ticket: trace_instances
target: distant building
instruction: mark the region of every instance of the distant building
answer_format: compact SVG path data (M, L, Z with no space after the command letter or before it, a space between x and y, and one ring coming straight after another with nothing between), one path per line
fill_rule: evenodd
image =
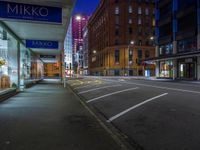
M86 25L83 29L83 68L84 72L83 70L84 75L88 75L89 74L88 69L88 29Z
M82 14L77 14L73 16L72 21L72 31L73 47L73 64L74 66L78 65L79 72L81 70L83 70L83 56L84 58L83 53L83 29L86 25L89 19L89 16L81 15Z
M143 60L155 56L155 47L153 43L155 27L155 2L151 0L145 1L133 0L101 0L99 5L95 12L92 16L88 24L89 44L89 70L92 75L113 75L117 76L120 75L141 76L145 75L147 76L151 76L155 75L155 64L145 64Z
M156 35L157 39L156 41L157 45L156 50L156 76L164 78L185 79L196 79L200 80L200 12L200 0L161 0L156 2L156 20L157 24L156 29Z
M72 40L72 20L71 18L70 22L67 32L67 33L64 43L64 52L65 58L64 58L66 69L66 74L67 74L69 75L71 70L72 70L73 65L72 62L72 53L73 49Z

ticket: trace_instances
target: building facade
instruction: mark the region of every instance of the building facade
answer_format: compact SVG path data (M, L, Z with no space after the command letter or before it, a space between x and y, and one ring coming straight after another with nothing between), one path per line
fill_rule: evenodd
M155 56L155 48L153 40L155 29L155 5L154 1L150 0L140 1L142 0L101 0L99 5L95 12L89 21L88 27L89 45L89 68L90 74L95 75L116 75L145 76L153 76L155 73L155 64L146 64L142 61L145 59L150 58Z
M71 67L73 67L72 63L72 59L73 53L72 54L73 50L72 39L72 20L71 18L70 22L67 32L64 43L64 50L65 60L64 58L65 64L66 72L65 72L67 76L71 76L73 72L72 70L73 68Z
M72 36L73 42L72 40L73 46L73 65L76 73L78 69L79 74L80 72L83 73L83 56L84 58L83 53L83 28L86 26L89 19L89 16L78 14L77 14L73 16L72 21Z
M200 80L200 4L200 0L156 0L156 38L157 36L156 43L157 44L156 51L156 77L179 79L185 79L196 80L196 79Z
M84 75L88 75L89 74L88 67L88 31L87 24L83 29L83 73Z

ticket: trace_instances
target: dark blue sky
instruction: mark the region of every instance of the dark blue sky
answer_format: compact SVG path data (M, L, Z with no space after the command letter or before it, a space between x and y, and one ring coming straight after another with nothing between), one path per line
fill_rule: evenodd
M98 4L100 0L77 0L76 3L74 10L74 14L77 13L83 13L87 15L91 15L93 11L94 11Z

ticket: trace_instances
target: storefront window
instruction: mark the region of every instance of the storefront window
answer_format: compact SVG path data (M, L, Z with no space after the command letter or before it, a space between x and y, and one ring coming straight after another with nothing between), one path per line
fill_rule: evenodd
M173 62L170 60L166 61L161 61L160 64L160 77L172 78L173 76Z
M18 69L17 52L17 40L16 40L2 28L0 26L0 90L6 89L9 88L16 88L18 85Z
M28 84L33 82L33 80L38 80L42 79L43 75L43 63L36 54L34 54L22 44L21 44L11 35L5 30L1 27L0 28L0 92L3 90L11 88L17 88L19 87L18 83L20 83L20 87L20 88L24 88L22 87L21 86L25 86ZM20 66L18 66L18 56L20 55ZM18 78L19 71L20 69L20 75ZM20 54L18 54L19 50Z
M180 78L195 79L196 77L196 72L197 60L194 56L194 58L190 58L180 59L178 61L179 76Z

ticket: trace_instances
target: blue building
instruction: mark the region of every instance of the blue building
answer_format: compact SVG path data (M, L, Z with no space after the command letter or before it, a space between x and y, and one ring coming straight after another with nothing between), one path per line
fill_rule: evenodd
M157 44L156 51L156 76L162 78L185 79L200 80L200 0L156 0L156 46Z

